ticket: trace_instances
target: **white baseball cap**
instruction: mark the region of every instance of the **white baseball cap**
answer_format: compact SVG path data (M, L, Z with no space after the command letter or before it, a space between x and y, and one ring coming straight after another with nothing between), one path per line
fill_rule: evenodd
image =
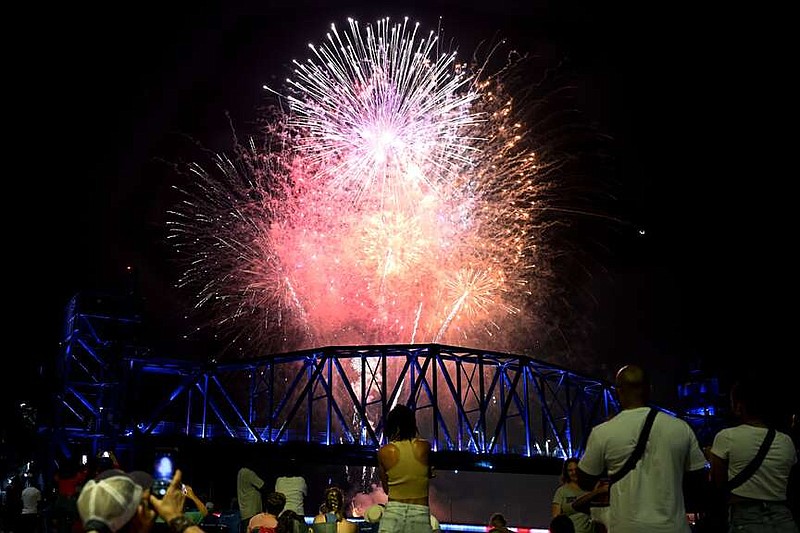
M96 478L87 482L82 488L77 501L78 510L84 526L89 531L92 527L91 522L99 522L115 533L129 522L136 512L138 506L142 499L142 494L152 483L152 477L143 472L135 472L128 474L120 470L108 470Z

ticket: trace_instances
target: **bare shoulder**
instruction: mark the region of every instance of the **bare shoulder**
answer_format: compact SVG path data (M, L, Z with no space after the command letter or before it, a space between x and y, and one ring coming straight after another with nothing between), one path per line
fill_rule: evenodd
M389 443L382 446L378 451L377 456L379 463L386 471L396 464L399 459L399 450L394 444Z
M431 449L431 443L425 439L418 438L413 441L414 446L418 452L429 452Z
M430 450L431 452L431 446L430 442L424 439L415 439L413 442L413 452L415 457L424 464L427 465L429 460Z
M398 448L392 443L387 443L379 448L378 453L379 458L384 457L388 458L391 457L396 456L399 452Z

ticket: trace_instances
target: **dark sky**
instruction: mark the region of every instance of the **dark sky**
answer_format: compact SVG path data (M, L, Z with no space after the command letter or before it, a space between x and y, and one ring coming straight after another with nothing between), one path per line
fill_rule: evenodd
M261 85L286 76L289 59L305 56L306 42L321 40L330 23L351 16L365 22L384 16L407 16L433 28L441 15L444 33L467 52L481 40L501 35L561 66L575 79L575 103L586 120L609 140L605 178L612 177L612 199L601 208L623 222L587 236L601 253L599 273L585 287L597 301L593 349L613 367L630 358L671 368L699 357L723 366L737 353L744 355L778 344L773 299L781 254L773 245L772 221L763 219L764 188L776 178L756 172L770 156L763 146L772 129L760 125L757 107L768 109L755 70L755 36L729 26L732 15L699 5L594 2L589 0L384 3L296 2L210 2L203 8L188 2L111 4L107 11L70 5L20 17L20 26L28 30L8 68L6 82L14 95L6 101L11 149L6 176L13 193L7 196L6 255L11 267L11 336L23 336L17 358L28 366L56 357L64 307L75 291L120 284L130 264L148 300L168 307L171 273L163 258L164 210L168 205L169 173L160 159L171 156L180 135L192 136L214 150L228 148L230 133L225 112L245 127L263 96Z

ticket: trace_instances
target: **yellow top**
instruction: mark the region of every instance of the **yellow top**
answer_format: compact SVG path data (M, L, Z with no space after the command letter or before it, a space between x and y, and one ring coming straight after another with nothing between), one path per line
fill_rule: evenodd
M392 444L397 447L399 454L399 460L386 474L388 481L390 499L403 499L424 498L428 496L429 475L429 468L418 460L414 455L412 439L411 440L393 441Z

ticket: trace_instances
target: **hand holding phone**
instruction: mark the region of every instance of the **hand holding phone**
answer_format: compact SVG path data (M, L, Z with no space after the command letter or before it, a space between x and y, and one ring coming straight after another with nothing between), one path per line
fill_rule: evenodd
M174 450L157 450L155 457L153 471L153 481L152 493L159 497L163 497L174 476L176 467L175 464Z

